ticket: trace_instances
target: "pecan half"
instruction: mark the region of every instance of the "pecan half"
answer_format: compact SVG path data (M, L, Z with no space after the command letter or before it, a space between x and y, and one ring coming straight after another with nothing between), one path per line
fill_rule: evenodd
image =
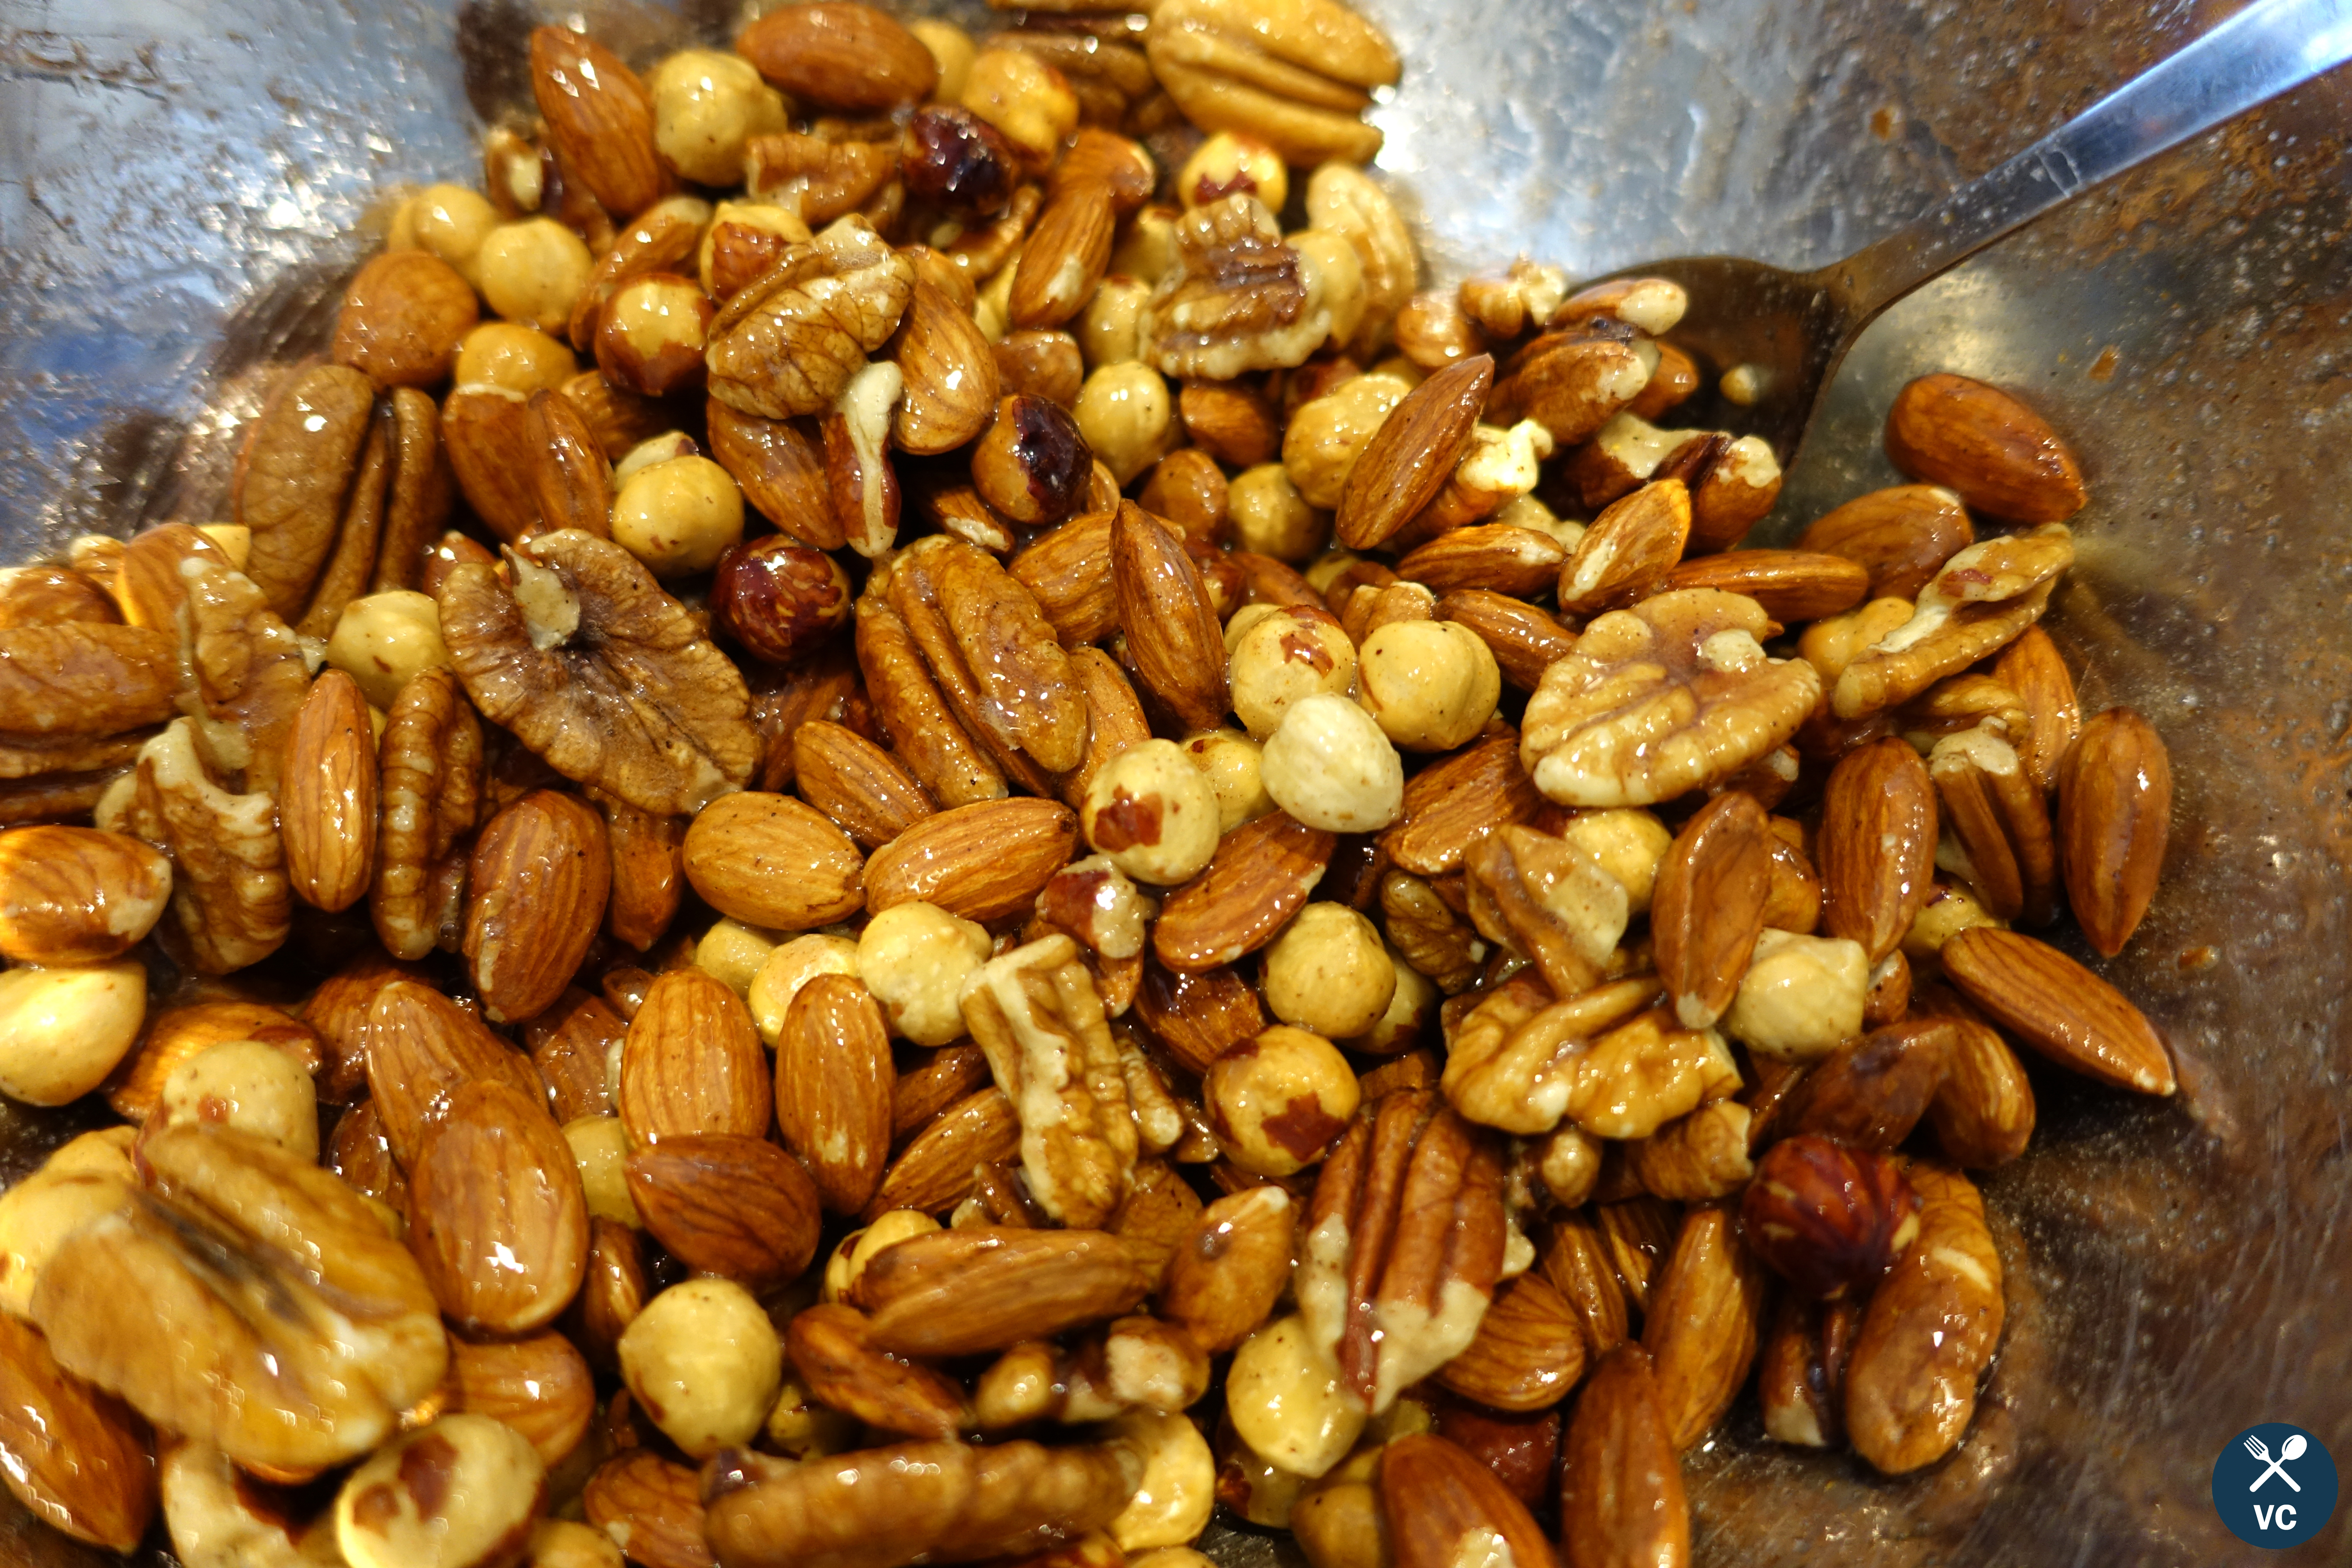
M277 390L256 421L236 465L231 497L234 521L252 531L247 571L280 617L299 617L338 534L346 493L373 418L374 389L365 374L346 366L321 364L291 377Z
M433 898L436 868L460 851L457 841L474 829L480 803L483 746L480 726L450 669L436 668L409 679L394 700L379 747L382 811L369 910L380 939L395 959L419 960L436 945L446 913Z

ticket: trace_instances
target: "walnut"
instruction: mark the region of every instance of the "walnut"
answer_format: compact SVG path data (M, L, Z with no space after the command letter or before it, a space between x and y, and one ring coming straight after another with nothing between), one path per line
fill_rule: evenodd
M748 783L760 754L742 676L704 635L699 618L688 614L623 547L575 530L539 537L504 552L515 582L511 591L492 566L461 564L444 581L439 596L443 630L457 670L482 716L505 727L557 772L657 815L691 813Z
M1601 615L1588 626L1572 653L1550 665L1527 708L1521 742L1522 760L1539 790L1556 803L1579 806L1641 805L1672 799L1732 774L1788 740L1822 696L1820 677L1807 662L1768 658L1759 643L1773 624L1755 600L1717 590L1692 589L1654 595L1627 610Z
M915 271L908 258L891 250L863 220L853 216L834 224L813 240L789 246L766 272L733 297L712 325L707 358L709 395L741 413L779 419L829 412L855 373L894 333L911 297Z
M2058 577L2074 561L2071 529L2054 522L2028 533L1984 540L1956 553L1920 593L1909 618L1854 657L1840 672L1832 694L1833 711L1840 719L1859 719L1908 700L1937 682L2000 650L2035 622L2046 607Z
M1254 195L1237 194L1186 213L1174 226L1175 263L1147 301L1138 332L1155 368L1171 376L1228 380L1252 371L1293 367L1302 363L1330 335L1331 322L1318 267L1284 241L1275 216Z
M392 705L379 746L381 796L377 854L369 899L371 917L384 948L395 958L415 962L434 949L448 914L435 893L461 886L467 850L458 841L476 826L481 799L484 748L480 725L450 669L435 667L407 680Z
M301 643L249 578L229 567L192 563L179 614L181 656L187 676L179 700L196 723L195 738L210 769L226 778L240 777L245 791L277 795L286 738L309 689L311 670Z
M194 721L176 720L142 747L135 771L108 792L96 809L97 826L143 839L170 854L173 867L172 910L196 968L205 973L226 973L257 963L277 950L289 931L291 901L274 799L266 794L234 794L214 782L200 755Z

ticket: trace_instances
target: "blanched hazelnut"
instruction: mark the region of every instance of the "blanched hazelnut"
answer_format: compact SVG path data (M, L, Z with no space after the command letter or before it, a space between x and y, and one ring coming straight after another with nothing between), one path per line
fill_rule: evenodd
M40 1273L61 1242L86 1221L131 1203L135 1189L131 1167L126 1155L118 1169L52 1169L57 1159L0 1194L0 1313L29 1318L31 1299Z
M984 928L928 903L911 900L872 917L856 942L856 973L881 1005L891 1028L915 1044L931 1047L946 1045L966 1033L959 1001L964 983L990 955L992 942Z
M146 1004L146 972L140 963L127 961L97 964L13 969L0 974L0 1093L34 1106L62 1106L96 1088L122 1058L138 1037Z
M1250 735L1262 742L1274 734L1293 705L1312 696L1328 695L1344 700L1353 695L1358 674L1357 650L1332 616L1308 606L1289 606L1257 616L1234 642L1227 671L1233 709Z
M1089 374L1079 393L1074 412L1078 430L1095 457L1106 465L1122 488L1165 454L1175 437L1173 404L1166 380L1147 363L1131 360L1105 365Z
M1844 1040L1860 1034L1870 965L1862 944L1852 940L1807 936L1767 928L1760 933L1748 968L1721 1024L1723 1030L1761 1054L1787 1060L1809 1060L1825 1055Z
M767 1442L773 1450L792 1459L817 1458L855 1448L862 1425L855 1418L819 1404L796 1373L788 1365L775 1401L762 1429Z
M403 685L425 669L452 667L452 658L442 637L437 603L427 594L408 590L394 590L352 600L345 606L328 641L324 663L351 676L373 707L388 711Z
M714 310L709 296L695 280L669 273L648 273L627 280L607 300L598 319L594 347L597 363L606 380L620 389L646 396L663 396L699 385L705 374L705 350Z
M1965 885L1937 882L1901 942L1901 952L1913 961L1939 955L1945 942L1961 931L1979 925L2006 930L2006 923L1991 914Z
M977 55L977 47L967 32L954 24L933 18L907 21L907 28L931 53L939 73L933 94L942 103L954 103L961 99L971 62Z
M1238 548L1293 563L1307 561L1329 542L1331 517L1307 504L1283 463L1270 461L1250 468L1228 481L1228 521L1234 542Z
M1122 1552L1185 1545L1198 1537L1207 1525L1215 1503L1216 1468L1209 1445L1192 1421L1184 1415L1136 1411L1119 1418L1108 1427L1109 1439L1132 1445L1144 1458L1144 1475L1128 1505L1107 1527Z
M786 109L782 94L766 83L750 61L736 54L689 48L669 57L654 68L645 83L653 99L655 143L658 151L684 177L704 185L730 186L741 182L745 142L751 136L786 130Z
M858 977L858 942L841 936L811 932L772 949L751 983L747 1002L762 1039L772 1049L777 1045L787 1010L803 984L820 973L835 973Z
M1216 796L1221 835L1276 808L1265 791L1260 773L1261 747L1254 739L1230 730L1222 729L1189 737L1180 744L1190 762L1204 774Z
M1075 91L1061 72L1024 51L1008 48L981 49L968 67L960 102L1000 131L1024 160L1039 169L1050 163L1063 143L1077 128L1081 108Z
M679 1448L698 1459L748 1441L760 1431L775 1400L782 1374L782 1345L770 1319L748 1290L730 1280L702 1276L671 1286L646 1305L621 1337L618 1349L622 1375L642 1409Z
M1368 1415L1365 1405L1344 1383L1335 1361L1313 1338L1301 1317L1294 1314L1273 1321L1255 1331L1235 1352L1226 1380L1226 1407L1236 1435L1258 1455L1296 1477L1318 1478L1345 1458L1364 1428Z
M1365 916L1340 903L1310 902L1295 916L1265 952L1261 983L1268 1009L1283 1021L1331 1040L1362 1034L1383 1016L1395 992L1395 971L1377 928Z
M1229 1159L1253 1173L1276 1177L1290 1175L1320 1159L1338 1140L1360 1102L1360 1086L1344 1057L1328 1039L1297 1027L1277 1025L1221 1054L1202 1079L1202 1103L1212 1129Z
M1398 746L1419 751L1449 751L1475 738L1494 713L1502 689L1498 665L1485 641L1465 625L1433 620L1402 620L1379 626L1367 637L1360 654L1359 679L1363 707Z
M499 386L527 397L535 391L559 388L578 372L578 363L569 345L534 328L519 322L494 321L478 323L460 340L452 377L456 385L482 384Z
M591 1216L613 1220L634 1228L642 1228L643 1221L626 1184L626 1161L632 1151L625 1130L617 1115L583 1116L563 1125L562 1132L573 1156Z
M1410 964L1401 953L1391 948L1388 952L1395 984L1387 1007L1367 1030L1341 1041L1349 1049L1370 1055L1393 1055L1412 1048L1420 1042L1443 996L1434 984Z
M769 203L721 202L717 205L697 250L697 273L704 290L715 300L723 301L763 273L789 245L810 241L813 233L793 210Z
M1328 393L1302 404L1292 416L1284 436L1282 460L1295 486L1309 505L1327 510L1337 508L1353 464L1390 414L1412 389L1412 382L1398 374L1369 374L1350 377Z
M1076 514L1085 499L1094 460L1082 426L1069 411L1039 396L1017 395L1001 400L995 420L972 449L972 481L983 500L1012 521L1032 527L1049 527Z
M1292 704L1264 749L1260 771L1267 792L1280 807L1298 821L1333 833L1370 833L1390 825L1401 810L1403 781L1402 763L1393 746L1363 708L1344 697L1318 693Z
M1186 209L1211 204L1240 192L1255 195L1272 212L1280 213L1287 201L1287 171L1282 156L1264 141L1244 134L1222 131L1210 135L1187 160L1178 174L1175 190Z
M1128 1558L1128 1568L1216 1568L1214 1562L1205 1554L1191 1547L1178 1546L1153 1549Z
M1626 888L1630 915L1644 914L1650 906L1659 865L1672 844L1673 833L1650 811L1638 808L1604 808L1576 812L1560 829L1559 836L1580 848Z
M973 308L973 316L984 337L992 344L1003 342L1011 330L1010 310L1010 293L1017 270L1019 253L1017 249L1000 269L980 286Z
M236 1040L210 1046L173 1068L163 1085L157 1112L166 1124L198 1121L216 1122L272 1141L312 1162L319 1155L318 1098L311 1076L288 1052L258 1040Z
M1082 812L1082 827L1088 843L1137 881L1171 887L1190 879L1208 866L1219 841L1221 816L1215 794L1208 780L1174 742L1150 740L1129 745L1097 772L1088 786Z
M546 1495L546 1468L529 1441L513 1428L486 1415L461 1413L443 1416L424 1428L395 1437L353 1470L342 1484L334 1504L335 1541L349 1568L497 1568L513 1559Z
M478 283L477 262L484 242L500 222L496 208L478 192L448 183L429 185L415 198L408 214L411 234L418 247L448 265L470 283Z
M709 599L719 623L748 654L775 664L785 664L845 625L855 605L851 587L839 563L829 553L802 545L786 534L772 534L743 542L729 551L717 566Z
M678 458L700 455L701 449L692 437L681 431L668 430L647 437L629 448L614 466L609 483L616 489L649 467Z
M658 576L684 575L708 570L741 538L744 521L742 494L727 470L707 458L690 455L655 464L632 476L620 489L611 507L612 537Z
M553 218L541 217L498 226L483 239L476 260L476 283L492 310L501 318L528 324L551 334L567 329L572 310L594 265L585 242Z
M99 1173L131 1179L134 1176L133 1153L140 1128L125 1125L100 1129L79 1134L54 1151L38 1168L39 1173L59 1175L85 1173Z
M1036 908L1041 917L1060 926L1103 957L1120 961L1140 955L1157 906L1108 856L1099 854L1082 858L1056 872L1038 896Z
M1102 279L1078 321L1076 334L1088 371L1136 362L1139 359L1139 322L1143 307L1152 292L1152 285L1144 279L1114 273Z
M1345 237L1331 232L1310 228L1289 235L1286 242L1299 258L1301 280L1328 312L1331 326L1326 343L1336 348L1343 346L1356 335L1368 303L1362 263L1359 252Z
M694 965L723 982L740 996L744 996L781 940L776 934L728 918L716 921L696 943Z
M940 1230L940 1223L929 1215L911 1208L887 1210L871 1224L845 1237L828 1259L823 1276L823 1299L828 1301L845 1300L869 1261L881 1251L898 1242Z
M544 1517L534 1523L522 1568L624 1568L624 1557L619 1546L600 1531L576 1521Z

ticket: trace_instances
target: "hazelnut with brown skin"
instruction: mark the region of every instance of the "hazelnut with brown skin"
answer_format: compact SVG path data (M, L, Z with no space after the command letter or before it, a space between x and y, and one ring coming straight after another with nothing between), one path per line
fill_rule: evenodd
M1798 1291L1815 1300L1835 1300L1854 1289L1865 1293L1893 1266L1918 1232L1919 1199L1894 1160L1884 1154L1847 1148L1821 1136L1805 1134L1775 1142L1759 1163L1741 1205L1742 1232L1749 1247Z
M741 647L755 658L780 665L808 650L847 622L854 604L850 585L840 565L828 553L803 546L784 534L769 534L736 545L719 562L709 600L719 623Z
M995 421L974 447L971 462L973 483L983 500L1013 521L1027 527L1053 526L1076 514L1086 499L1093 456L1069 411L1035 395L1015 395L1001 401Z
M1202 1103L1212 1130L1230 1160L1253 1173L1273 1177L1287 1176L1321 1159L1340 1136L1360 1103L1360 1087L1345 1057L1325 1038L1303 1029L1278 1025L1222 1054L1202 1079Z
M1017 179L1017 153L1001 131L969 110L957 105L935 104L919 110L908 123L899 158L900 176L910 198L985 215L1000 211L1009 199Z

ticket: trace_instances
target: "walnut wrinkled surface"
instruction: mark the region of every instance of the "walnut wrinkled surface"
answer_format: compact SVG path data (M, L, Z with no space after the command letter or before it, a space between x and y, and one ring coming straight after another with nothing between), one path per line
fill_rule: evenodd
M810 241L790 246L768 271L733 298L714 325L706 356L710 395L741 413L778 419L826 413L870 354L894 333L913 293L913 263L881 241L860 218L844 218Z
M1227 380L1252 371L1291 367L1303 363L1331 332L1331 318L1324 300L1320 273L1300 251L1284 243L1277 220L1263 202L1244 192L1189 211L1173 226L1174 262L1147 302L1138 331L1153 366L1170 376Z
M761 754L742 676L703 633L702 626L623 547L576 530L539 536L505 552L515 584L510 590L492 566L472 563L452 570L438 595L445 640L468 695L486 718L508 729L558 773L656 814L689 814L748 783Z
M225 974L257 963L278 948L290 929L291 900L275 801L268 794L235 794L214 781L200 754L194 721L176 720L142 747L135 771L110 789L94 814L97 826L141 838L168 853L173 864L172 913L195 967L205 973Z

